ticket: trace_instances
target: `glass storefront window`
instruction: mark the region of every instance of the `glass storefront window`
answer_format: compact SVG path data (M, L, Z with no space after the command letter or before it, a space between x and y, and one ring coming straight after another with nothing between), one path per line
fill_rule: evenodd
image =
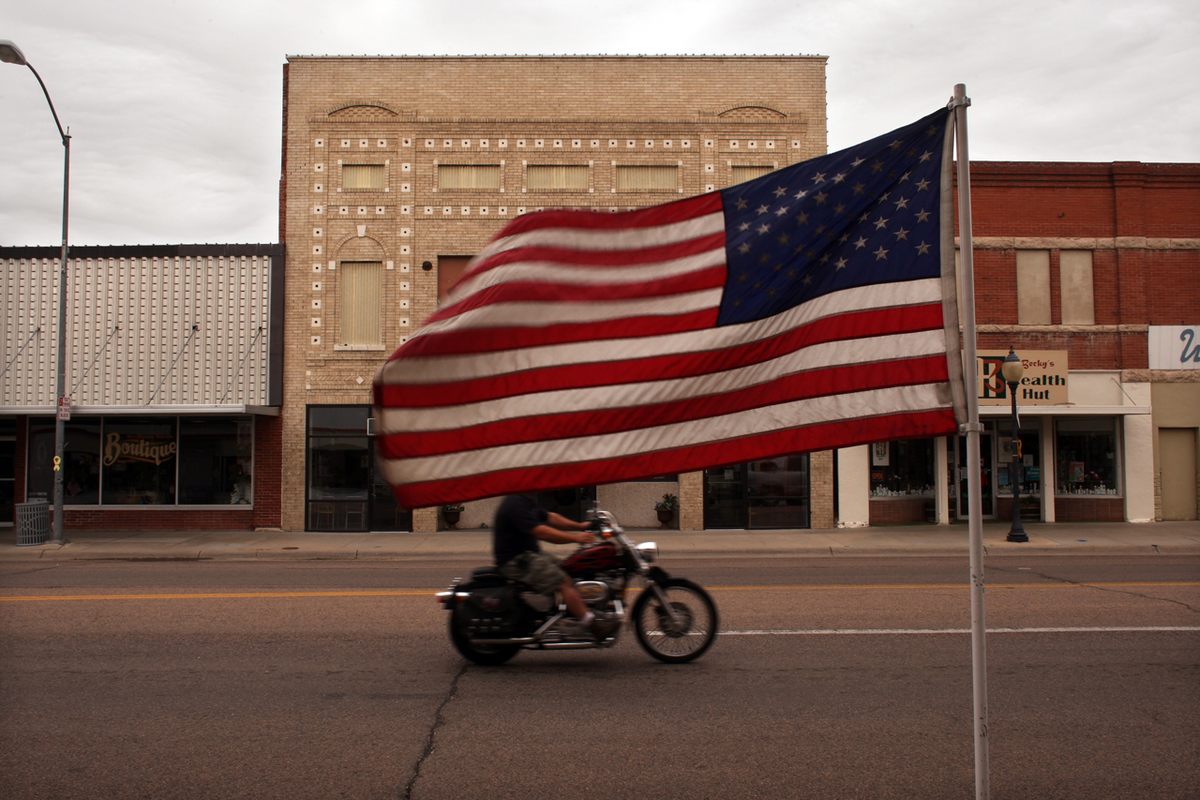
M99 502L101 461L101 420L97 418L76 418L64 423L64 450L63 501L65 505L95 504ZM31 419L29 426L27 494L28 499L53 499L53 460L55 448L55 420L47 418Z
M336 436L348 436L357 437L366 436L368 432L367 426L370 413L370 406L315 406L310 409L309 422L309 437Z
M704 528L723 528L807 528L810 523L809 455L802 454L760 460L704 470Z
M111 417L75 417L64 425L64 503L68 505L239 505L252 503L253 417ZM53 499L54 420L50 418L30 419L27 453L27 496L31 499Z
M179 424L179 504L250 504L252 500L252 424L249 418L201 417L183 417Z
M162 505L175 503L175 484L178 449L175 419L133 419L109 418L104 426L102 453L102 502L107 505Z
M749 528L803 528L809 525L809 459L807 454L752 461L747 464L746 483Z
M1056 493L1060 495L1118 495L1117 442L1115 421L1111 418L1090 418L1086 419L1064 419L1056 421Z
M901 497L932 497L934 493L934 447L932 439L915 439L875 443L871 445L870 490L872 498Z

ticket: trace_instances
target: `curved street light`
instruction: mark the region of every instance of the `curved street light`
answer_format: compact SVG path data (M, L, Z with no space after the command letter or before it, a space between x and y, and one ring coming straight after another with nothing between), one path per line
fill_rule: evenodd
M1010 482L1013 488L1012 522L1006 540L1010 542L1028 542L1029 538L1023 527L1020 517L1021 453L1019 434L1019 420L1017 406L1017 392L1023 373L1023 364L1012 347L1001 365L1001 373L1008 386L1011 399L1011 421L1012 425Z
M70 405L66 390L66 294L68 267L68 227L70 156L70 134L63 129L45 84L36 70L28 61L20 49L10 40L0 40L0 61L28 67L42 88L61 138L64 149L62 224L58 308L57 346L56 412L53 501L54 509L51 541L58 543L66 542L63 535L63 498L64 446L65 436L64 423L69 414Z

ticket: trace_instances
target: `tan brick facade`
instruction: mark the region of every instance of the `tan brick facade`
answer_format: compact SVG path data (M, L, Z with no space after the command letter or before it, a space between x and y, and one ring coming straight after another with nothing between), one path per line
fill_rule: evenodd
M548 206L613 210L652 205L730 185L735 167L782 167L826 152L825 57L289 57L284 74L284 137L281 236L287 250L282 504L284 529L304 529L306 408L313 404L369 404L372 377L387 356L437 306L439 257L474 255L508 219ZM382 311L379 344L343 344L350 295L338 267L347 261L379 264ZM528 166L567 167L586 177L586 188L528 190ZM699 528L702 518L702 481L696 476L680 476L680 525ZM490 188L450 189L439 167L480 167ZM652 188L618 190L620 168L660 168ZM832 507L817 514L816 485L832 485L832 458L813 459L814 525L832 518ZM437 521L432 509L414 513L414 530L432 530ZM362 189L354 173L382 167L382 180Z

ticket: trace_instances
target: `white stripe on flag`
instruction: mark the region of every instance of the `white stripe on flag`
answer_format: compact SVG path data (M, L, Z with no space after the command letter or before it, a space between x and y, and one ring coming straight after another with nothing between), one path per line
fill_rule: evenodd
M595 341L527 348L509 351L393 360L384 365L379 377L379 383L401 385L432 384L515 373L543 367L596 363L604 359L597 353L601 345L606 345L626 360L662 355L678 355L716 350L770 338L809 322L848 312L940 302L942 298L941 278L931 278L894 284L881 284L849 289L826 295L777 315L739 325L649 337ZM412 337L427 335L428 328L424 328Z
M643 249L681 243L724 231L724 215L722 211L676 222L639 228L635 227L610 228L560 225L562 226L536 228L496 239L479 253L476 260L481 262L496 254L524 247L549 247L588 251L621 251Z
M597 302L585 302L581 295L581 302L569 303L495 303L466 311L451 318L429 323L421 329L421 334L428 335L478 327L485 328L507 326L538 327L561 323L606 321L621 318L651 316L667 316L715 308L719 303L723 292L719 287L700 291L674 295L669 298L654 297L646 299Z
M646 404L681 401L748 388L802 371L887 360L878 338L860 338L852 340L822 343L757 364L693 377L550 391L458 405L448 396L446 405L426 408L384 409L378 423L382 431L422 429L430 431L445 430L503 420L568 412L572 413L615 408L633 409ZM944 332L935 330L887 336L887 352L902 352L908 357L945 353ZM620 371L619 361L624 355L619 344L599 343L591 345L595 359L605 363L597 369Z
M616 285L634 284L675 277L725 264L724 246L707 251L664 261L607 267L580 266L566 261L533 260L516 262L484 271L470 281L460 285L468 289L454 291L449 302L457 302L491 286L519 282L554 284L570 284L588 288Z
M947 384L939 383L881 389L794 401L706 419L592 436L472 450L469 441L463 441L464 451L439 456L383 461L389 482L402 484L412 481L435 481L469 476L484 471L493 471L617 458L633 452L650 452L722 441L801 426L806 420L826 422L943 408L950 403Z

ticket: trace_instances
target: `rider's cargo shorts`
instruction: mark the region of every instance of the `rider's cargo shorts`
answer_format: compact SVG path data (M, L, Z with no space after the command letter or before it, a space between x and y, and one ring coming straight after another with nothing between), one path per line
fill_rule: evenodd
M558 559L546 553L529 551L518 555L500 567L500 571L507 579L525 583L541 594L552 594L568 576L559 565Z

